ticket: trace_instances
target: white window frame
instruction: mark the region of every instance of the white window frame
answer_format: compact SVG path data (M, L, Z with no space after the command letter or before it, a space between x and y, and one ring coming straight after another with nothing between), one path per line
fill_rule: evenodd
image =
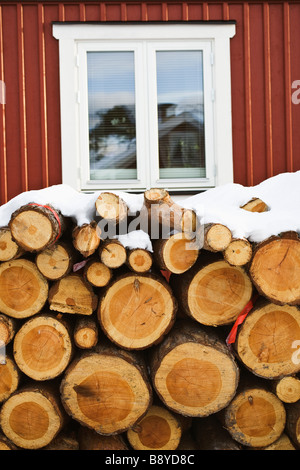
M69 23L53 23L53 36L59 41L61 129L62 175L63 183L71 186L80 191L92 191L101 189L136 190L144 190L150 187L161 187L175 191L200 190L233 182L230 52L230 40L235 34L235 23L229 22L216 24L208 22L204 23L151 24ZM135 67L137 147L137 180L110 180L98 182L89 181L88 111L86 67L86 52L93 50L134 50L137 58L136 63L144 65ZM159 179L158 152L158 125L156 99L155 70L155 50L186 49L204 50L203 58L204 70L205 134L206 178L170 179ZM147 78L145 62L149 59L152 71ZM149 95L142 91L147 82ZM141 116L146 112L149 117L147 121Z

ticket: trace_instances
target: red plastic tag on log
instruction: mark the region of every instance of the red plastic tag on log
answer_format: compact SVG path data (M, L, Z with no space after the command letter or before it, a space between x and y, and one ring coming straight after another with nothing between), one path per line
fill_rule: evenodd
M47 205L43 205L36 203L31 203L28 205L43 207L51 211L56 219L58 223L59 227L59 231L57 236L52 244L56 243L56 241L60 238L61 234L61 223L59 218L55 210L51 207Z
M255 294L252 298L247 304L238 316L229 334L226 339L226 343L228 346L234 343L236 339L237 331L239 325L241 325L249 313L252 309L255 303L259 296L258 294Z

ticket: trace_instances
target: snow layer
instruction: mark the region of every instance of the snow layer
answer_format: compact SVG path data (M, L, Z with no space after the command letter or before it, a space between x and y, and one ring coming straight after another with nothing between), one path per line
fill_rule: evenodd
M285 231L292 230L300 233L300 171L292 173L283 173L268 179L256 186L248 187L233 183L217 187L176 202L183 207L195 210L201 223L221 223L229 227L234 237L244 237L254 242L262 241L272 235L277 235ZM67 185L61 184L38 190L34 190L22 193L0 207L0 226L7 226L12 213L22 205L32 202L40 204L50 204L61 212L64 216L72 218L77 225L91 222L95 217L95 202L101 192L106 191L98 191L91 194L80 193ZM139 229L127 235L120 235L119 240L129 248L144 248L152 251L151 243L147 234ZM127 202L131 216L135 214L142 209L144 197L143 193L133 194L120 191L112 191ZM261 198L268 206L270 211L262 213L252 213L239 208L254 197Z
M184 208L194 209L202 223L221 223L225 225L232 231L233 237L239 238L243 237L248 239L253 242L259 242L273 235L277 235L285 231L296 231L300 234L300 171L292 173L283 173L268 179L255 186L247 187L237 184L229 184L217 187L177 202L184 207ZM269 206L269 211L262 213L252 213L239 208L254 197L262 199Z

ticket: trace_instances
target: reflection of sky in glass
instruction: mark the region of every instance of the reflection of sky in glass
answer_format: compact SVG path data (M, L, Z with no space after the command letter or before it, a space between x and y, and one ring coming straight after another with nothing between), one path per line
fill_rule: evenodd
M90 120L90 128L94 126L93 115L98 111L102 111L105 109L111 108L117 105L123 105L132 106L135 102L134 60L134 53L130 51L118 51L100 52L87 52L88 86L88 100Z
M195 51L160 51L156 53L157 69L157 82L158 104L167 103L181 104L181 103L198 105L203 104L203 82L202 59L202 51L197 50Z

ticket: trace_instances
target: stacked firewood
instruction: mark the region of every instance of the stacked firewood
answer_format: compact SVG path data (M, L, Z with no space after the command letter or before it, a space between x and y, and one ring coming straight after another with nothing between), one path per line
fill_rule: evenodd
M112 224L118 233L118 227L128 227L130 217L127 205L119 196L110 192L101 193L95 203L95 220L78 227L52 205L27 204L12 213L9 225L0 230L0 449L140 450L300 449L300 357L297 353L300 345L300 241L296 232L286 232L253 245L248 239L235 239L227 226L217 223L201 225L194 210L185 210L174 202L166 190L152 189L145 192L143 211L148 221L148 233L152 248L124 246L117 237L104 238L101 229L104 223ZM240 209L256 212L269 210L262 200L254 199ZM151 228L157 221L160 237L154 237Z

